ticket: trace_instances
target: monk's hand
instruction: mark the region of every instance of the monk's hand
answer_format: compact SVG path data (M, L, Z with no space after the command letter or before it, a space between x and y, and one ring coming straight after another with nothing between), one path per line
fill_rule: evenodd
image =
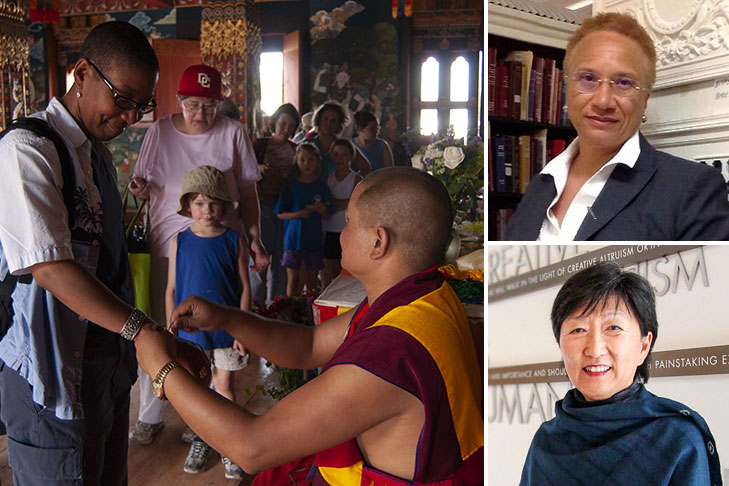
M196 296L190 296L173 310L170 320L171 324L173 330L182 330L188 332L197 332L198 330L209 331L224 329L225 324L230 321L229 314L230 308L222 306L204 298Z

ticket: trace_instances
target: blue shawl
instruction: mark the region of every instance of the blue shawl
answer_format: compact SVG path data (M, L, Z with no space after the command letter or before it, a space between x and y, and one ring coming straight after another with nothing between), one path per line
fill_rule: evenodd
M695 486L722 486L720 464L713 437L705 421L699 414L680 403L653 395L640 385L636 400L581 408L574 388L555 404L555 418L542 424L532 441L522 473L520 486L572 485L661 486L666 485Z

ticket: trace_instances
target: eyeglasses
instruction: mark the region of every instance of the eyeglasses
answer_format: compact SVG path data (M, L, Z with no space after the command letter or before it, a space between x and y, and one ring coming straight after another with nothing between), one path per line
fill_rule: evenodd
M216 101L209 103L202 103L186 99L181 102L184 109L190 113L194 113L198 112L202 110L207 113L211 113L215 111L218 106L218 102Z
M141 104L136 102L130 98L120 95L119 93L112 85L99 69L91 61L87 59L88 64L92 66L102 80L111 91L114 98L114 102L116 106L126 111L133 110L137 110L139 115L148 113L154 110L158 106L153 98L145 104Z
M588 71L576 71L573 75L568 77L576 82L575 87L579 92L588 93L594 92L600 87L603 82L608 82L612 90L616 95L627 98L635 96L638 91L643 89L636 80L622 76L613 76L609 78L601 79L595 73Z

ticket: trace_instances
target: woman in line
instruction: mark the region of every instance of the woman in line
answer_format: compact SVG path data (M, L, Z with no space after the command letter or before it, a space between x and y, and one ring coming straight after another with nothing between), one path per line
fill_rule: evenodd
M531 182L507 228L505 240L569 241L574 240L729 240L729 207L725 182L720 173L713 168L656 151L639 132L656 74L656 50L648 33L630 16L612 12L597 15L585 21L569 41L563 62L567 92L568 117L579 136L565 151L547 164Z
M318 176L322 180L335 171L335 165L331 151L334 141L338 138L337 136L348 123L349 117L345 108L335 101L328 101L318 107L314 114L313 123L317 133L311 137L307 137L306 141L315 144L321 155L321 164ZM351 165L352 170L358 173L361 177L365 177L371 170L370 164L364 156L358 151Z
M200 165L211 165L225 173L229 192L239 203L238 210L223 218L223 223L246 237L255 271L263 271L270 261L260 238L258 197L255 184L260 178L251 142L242 124L225 116L218 116L217 109L222 96L220 72L209 66L194 65L187 68L181 77L177 96L180 112L156 121L146 133L129 187L132 193L143 199L150 198L150 250L152 258L150 273L150 301L151 313L158 322L166 322L165 307L165 292L167 284L169 244L173 236L191 226L193 221L176 213L184 175ZM163 404L152 395L150 377L140 372L140 409L138 422L131 428L130 438L139 444L149 444L163 426Z
M379 123L375 115L369 112L361 111L354 114L355 125L357 129L357 137L353 138L352 141L356 147L364 156L369 161L372 171L380 169L384 167L391 167L393 164L393 158L392 151L387 141L377 137L380 128Z
M287 278L285 269L280 263L283 253L283 222L274 213L274 208L285 185L292 166L296 146L290 139L299 125L299 113L291 103L284 103L270 116L270 122L273 129L272 137L253 139L253 147L256 155L259 171L262 177L258 184L258 191L261 209L261 238L272 259L268 269L259 274L261 282L253 284L253 301L262 307L273 301L275 297L285 295Z
M657 396L647 391L644 384L648 381L651 351L657 339L658 327L654 295L651 285L639 275L622 271L615 263L602 263L580 272L569 279L560 290L553 305L551 315L552 325L570 381L575 386L555 406L555 418L542 424L532 441L522 473L521 486L553 484L566 485L665 485L698 486L722 484L719 460L714 439L704 419L696 412L678 402Z

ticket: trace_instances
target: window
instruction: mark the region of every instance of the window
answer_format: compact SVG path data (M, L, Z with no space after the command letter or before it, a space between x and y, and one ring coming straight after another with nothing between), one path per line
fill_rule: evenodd
M470 130L479 128L478 123L478 109L482 89L480 53L469 51L457 51L439 50L435 52L424 52L416 62L416 69L414 91L419 102L414 103L410 125L418 127L423 135L441 134L452 124L456 138L464 138Z
M270 116L283 102L283 52L261 52L260 57L261 102L260 106L263 113Z

